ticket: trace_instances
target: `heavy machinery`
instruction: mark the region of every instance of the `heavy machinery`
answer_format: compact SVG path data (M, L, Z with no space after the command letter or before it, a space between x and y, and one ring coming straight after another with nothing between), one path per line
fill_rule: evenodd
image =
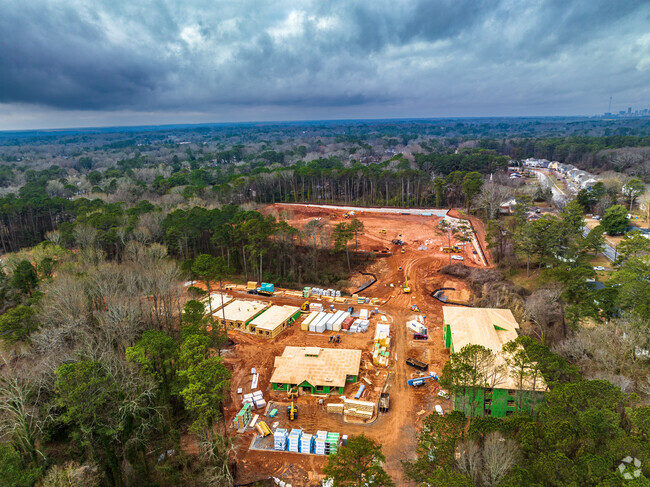
M408 284L408 279L405 275L405 282L403 290L404 293L407 294L411 293L411 290Z
M404 254L406 253L405 247L402 247L401 249L401 253Z
M257 294L261 295L272 296L274 293L274 284L270 283L266 283L262 282L260 287L256 288Z
M293 400L290 406L287 406L287 410L288 418L290 421L294 421L298 416L298 409L295 405Z
M445 246L440 248L443 253L460 253L462 250L457 246L450 247Z
M305 301L300 307L301 312L305 313L309 312L310 308L309 302L307 301Z
M384 234L386 234L386 230L385 229L381 229L379 233L382 234L386 235Z

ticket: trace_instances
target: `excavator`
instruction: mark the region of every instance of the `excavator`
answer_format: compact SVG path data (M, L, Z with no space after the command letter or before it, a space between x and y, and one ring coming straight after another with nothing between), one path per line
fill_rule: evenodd
M403 290L404 293L407 294L411 293L411 290L408 284L408 279L405 275L405 282Z
M291 400L291 405L287 407L288 420L293 421L298 418L298 409L294 402L294 401L298 396L298 391L297 386L289 389L287 394L289 399Z
M310 311L309 310L310 306L309 305L309 301L305 301L300 307L301 312L305 313Z

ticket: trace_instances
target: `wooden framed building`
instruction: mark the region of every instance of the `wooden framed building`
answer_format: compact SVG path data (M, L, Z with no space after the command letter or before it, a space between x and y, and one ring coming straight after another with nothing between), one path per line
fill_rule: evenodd
M342 395L346 384L356 382L359 374L362 350L349 349L335 349L315 347L303 347L287 346L282 355L275 358L275 367L271 379L273 390L287 390L296 386L303 392L308 391L312 393L330 393L337 392Z
M217 313L212 314L214 318L222 327L224 324L224 315L225 317L225 323L228 328L244 331L249 331L248 324L254 319L266 310L270 305L270 303L258 301L245 300L235 299L227 304Z
M274 338L291 325L301 314L300 308L292 306L281 306L273 305L262 313L249 322L248 328L250 332L265 338Z

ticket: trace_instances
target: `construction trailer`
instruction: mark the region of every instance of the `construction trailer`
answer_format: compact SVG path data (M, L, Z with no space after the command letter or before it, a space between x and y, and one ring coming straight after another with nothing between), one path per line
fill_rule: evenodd
M273 390L286 390L297 387L300 392L323 393L343 393L346 384L357 382L359 374L362 350L324 348L316 347L301 347L289 346L284 349L282 356L275 357L274 369L271 380Z
M222 327L225 324L228 328L243 331L249 331L248 324L254 319L266 310L270 305L270 303L254 301L235 299L222 308L219 312L212 315Z
M291 325L301 314L300 308L293 306L281 306L273 305L249 322L248 327L250 332L265 338L274 338Z
M453 398L455 408L464 412L469 416L481 416L504 417L517 411L529 411L543 401L543 393L548 389L543 377L526 377L521 383L515 371L509 368L502 352L503 345L517 338L519 325L509 309L477 308L443 306L443 332L445 345L453 353L461 350L464 346L472 344L480 345L496 353L496 366L503 366L508 373L502 375L494 387L488 388L469 386L461 389Z

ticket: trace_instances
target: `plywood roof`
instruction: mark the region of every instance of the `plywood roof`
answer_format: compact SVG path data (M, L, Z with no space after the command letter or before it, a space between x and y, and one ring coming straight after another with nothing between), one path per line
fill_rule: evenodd
M507 309L455 307L451 306L443 306L444 324L449 324L454 351L459 352L465 345L476 344L491 350L496 354L495 366L502 368L502 373L494 375L494 387L502 389L516 389L520 386L516 373L508 369L502 349L504 344L517 338L517 330L519 326L511 311ZM534 385L531 379L526 379L522 385L524 390L531 390L544 391L547 387L542 377L536 379Z
M283 323L297 312L299 311L299 307L284 305L286 306L280 306L274 305L250 322L250 326L254 326L258 329L272 331Z
M275 358L275 369L271 378L272 383L300 384L306 381L313 386L320 386L341 387L345 386L347 375L357 376L359 373L362 350L346 349L337 349L310 347L301 347L287 346L282 355Z
M221 319L225 313L225 319L229 321L238 321L245 322L254 316L259 312L269 306L269 304L265 302L255 301L248 301L236 299L225 306L219 313L215 315L216 318Z
M223 300L220 293L215 293L210 295L210 299L211 303L207 303L206 304L206 311L209 312L210 310L210 304L213 314L224 306L231 302L234 298L229 295L223 295Z
M453 345L456 352L460 351L467 344L477 344L496 352L500 351L504 344L518 337L516 330L520 327L509 309L482 308L474 308L443 306L444 323L450 325ZM502 328L498 331L495 327Z

